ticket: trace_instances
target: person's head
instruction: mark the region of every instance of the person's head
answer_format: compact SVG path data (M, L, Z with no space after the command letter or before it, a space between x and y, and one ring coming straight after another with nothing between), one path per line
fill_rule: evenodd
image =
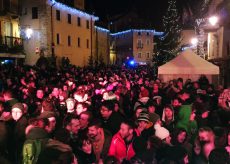
M87 136L81 136L78 143L79 149L87 154L91 154L92 150L92 144L90 140Z
M113 101L109 100L105 100L107 101L103 101L100 109L101 117L102 115L103 119L108 120L114 110L114 105Z
M153 90L158 90L159 88L158 82L157 84L156 81L153 85Z
M173 144L177 145L177 144L181 145L182 144L186 141L187 137L187 133L185 129L181 128L177 128L179 129L175 129L172 135L172 140Z
M171 103L174 108L182 106L181 105L181 103L178 98L174 98Z
M76 101L72 98L68 98L66 101L67 113L71 113L74 112L75 105Z
M81 113L79 117L80 124L80 128L83 129L87 128L89 123L92 119L93 116L91 112L87 111L85 111Z
M179 92L178 95L179 98L185 101L186 100L190 98L190 93L187 91L183 90Z
M201 128L200 128L198 132L199 140L202 145L208 143L214 143L215 137L215 135L212 129L208 127L203 127Z
M49 122L48 126L45 127L48 132L53 132L55 130L56 126L56 119L53 115L52 117L48 117L48 120Z
M55 109L53 102L51 99L48 98L42 101L42 111L40 112L49 111L54 111Z
M13 99L13 94L11 90L7 90L3 92L3 97L5 101L7 101L11 99L12 97Z
M155 131L155 136L159 138L166 143L169 144L171 143L171 137L169 132L166 128L162 127L158 124L156 124L154 125Z
M67 130L73 134L78 134L79 128L80 130L80 125L79 118L77 116L73 115L68 115L64 120L64 125Z
M134 125L133 124L131 121L127 120L128 121L124 121L121 123L119 133L124 140L130 140L133 136Z
M173 121L174 119L174 111L172 106L170 105L166 105L163 110L162 119L164 121Z
M23 116L24 112L24 107L22 103L15 103L17 104L13 105L11 112L12 114L12 118L16 121L17 121Z
M92 140L96 140L100 139L101 135L102 126L100 121L96 119L94 120L92 120L89 125L88 128L88 134L87 132L88 137Z
M36 97L40 99L42 99L44 96L44 91L42 89L38 89L36 92Z
M52 91L52 96L57 97L59 96L59 89L56 87L54 87Z
M141 106L137 106L135 112L135 118L138 118L140 114L140 113L144 111L142 106L140 105Z
M149 101L148 106L148 112L151 113L155 113L156 108L157 104L153 101Z
M208 161L209 159L209 164L218 164L216 163L221 164L230 164L230 160L228 152L227 153L226 149L222 148L217 148L213 149L209 155Z
M138 129L144 130L145 128L146 130L147 125L148 125L150 120L149 119L149 114L146 112L141 112L138 118L137 119Z
M77 103L76 106L76 114L79 115L83 112L87 111L87 104L85 103Z
M140 96L140 98L145 97L149 97L149 92L146 88L142 88L140 92L139 98Z

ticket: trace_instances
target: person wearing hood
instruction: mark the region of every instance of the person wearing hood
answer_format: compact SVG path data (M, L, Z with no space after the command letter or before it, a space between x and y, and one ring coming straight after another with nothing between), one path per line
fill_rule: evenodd
M162 126L169 130L171 132L173 131L175 126L174 115L174 111L172 106L170 105L166 105L163 110L162 119Z

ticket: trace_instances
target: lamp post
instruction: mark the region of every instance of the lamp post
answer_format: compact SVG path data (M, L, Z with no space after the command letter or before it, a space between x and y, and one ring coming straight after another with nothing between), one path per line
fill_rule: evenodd
M197 53L200 57L205 58L204 44L205 40L205 28L208 28L208 26L215 26L217 24L218 20L219 19L215 16L211 16L213 17L205 18L196 19L196 31L198 35L197 52Z

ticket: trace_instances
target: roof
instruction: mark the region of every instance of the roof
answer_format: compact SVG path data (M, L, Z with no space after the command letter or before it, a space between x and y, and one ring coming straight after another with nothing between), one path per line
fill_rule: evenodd
M187 49L179 54L179 55L170 61L163 65L158 68L158 74L214 74L219 74L219 67L209 62L195 54L191 49Z

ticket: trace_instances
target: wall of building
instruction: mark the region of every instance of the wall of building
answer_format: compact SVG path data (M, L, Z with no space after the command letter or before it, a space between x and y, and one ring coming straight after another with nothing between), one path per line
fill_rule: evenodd
M51 11L51 7L46 4L46 0L34 1L32 4L30 0L22 0L21 3L21 8L22 6L21 13L20 22L21 34L24 40L24 49L26 53L26 55L25 64L34 65L39 57L39 53L40 51L44 51L46 57L50 56L51 52L51 19L50 15ZM37 7L38 15L37 19L32 19L32 9L33 7ZM26 35L26 29L28 29L29 28L33 30L31 37L32 38L27 38Z
M154 36L154 32L150 31L152 30L145 31L139 30L141 31L135 30L135 32L133 34L133 54L136 62L140 63L141 64L150 64L152 61L153 51L154 47L153 43L155 42L153 40Z
M30 39L25 40L26 43L25 48L27 55L26 60L26 64L34 65L39 57L39 53L35 53L38 48L40 52L44 52L45 56L50 57L54 55L57 57L57 64L60 65L62 57L68 57L72 64L79 66L84 66L88 64L89 56L94 53L93 47L91 47L91 37L92 41L95 36L95 31L90 27L94 27L94 16L93 18L88 14L67 6L56 2L52 4L48 1L44 0L33 2L32 6L29 0L23 0L24 5L22 11L26 13L22 15L21 24L23 29L30 27L32 28L34 32ZM38 19L32 19L32 7L38 7ZM58 11L60 14L60 20L57 19ZM80 18L80 24L78 24L78 18ZM78 45L78 37L80 41L80 45ZM68 19L71 19L71 23L68 22ZM59 38L59 44L58 41L58 36Z
M95 45L95 62L96 60L99 64L101 60L105 63L104 64L108 65L109 63L109 36L110 38L109 34L110 34L108 30L103 30L99 28L96 27L95 30L96 30Z
M115 48L114 49L114 50L116 54L116 63L121 65L122 64L128 59L133 57L133 32L131 30L123 32L112 34L112 40Z
M81 26L77 26L77 15L71 15L71 24L68 24L67 20L67 16L68 12L62 10L61 15L61 21L57 21L54 14L54 17L53 15L54 22L53 29L54 33L55 47L55 54L58 58L58 61L60 61L59 59L64 56L69 58L72 64L79 66L86 66L88 63L89 56L91 55L91 41L90 43L91 38L91 26L94 27L94 21L91 25L90 21L92 20L81 17ZM57 34L59 34L60 43L58 45L57 42ZM69 46L68 43L68 35L71 39L71 43ZM86 27L86 23L87 19L89 22L89 28ZM78 37L80 40L80 44L78 47ZM87 45L87 39L88 41L88 48ZM93 35L93 31L92 30L92 35ZM56 12L54 9L54 13Z

